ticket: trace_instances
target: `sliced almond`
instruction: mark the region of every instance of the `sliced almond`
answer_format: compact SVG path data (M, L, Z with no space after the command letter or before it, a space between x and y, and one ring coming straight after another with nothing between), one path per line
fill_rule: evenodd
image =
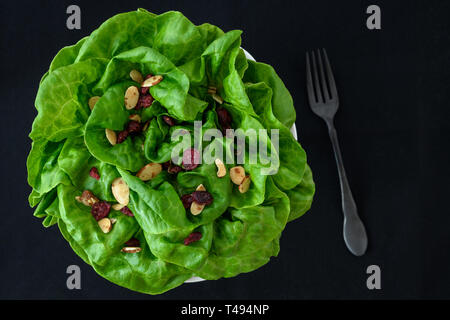
M210 95L212 96L212 98L217 102L220 104L223 104L224 101L222 97L215 93L214 93Z
M120 177L115 179L112 183L112 192L115 198L119 203L124 205L124 206L128 205L129 201L129 188L125 181Z
M142 249L139 247L124 247L120 250L123 252L128 253L136 253L141 251Z
M126 90L124 99L125 103L125 106L127 110L130 110L136 107L137 104L139 99L139 89L135 86L131 86Z
M91 110L93 110L94 107L97 102L100 98L99 96L94 96L90 98L88 102L88 104Z
M158 84L163 80L163 76L159 75L155 75L147 79L142 83L141 87L149 87L154 86Z
M138 71L134 69L130 71L130 78L134 81L140 84L143 82L143 78L142 74Z
M110 219L108 218L103 218L98 221L98 225L99 225L103 233L105 233L105 234L110 232L112 228L112 223Z
M143 167L137 172L136 176L142 180L143 181L147 181L152 179L158 175L162 170L162 168L161 164L157 163L149 163Z
M242 182L239 186L238 188L241 194L242 193L246 193L249 189L251 181L250 176L246 176Z
M125 205L118 203L117 204L113 204L112 207L113 210L120 211L124 206L125 208Z
M116 132L110 129L105 129L105 133L107 138L111 145L115 145L117 142L117 137Z
M206 191L206 189L203 184L200 184L196 189L196 191Z
M243 181L245 177L245 169L241 166L236 166L230 169L230 177L233 183L237 185L240 185Z
M207 91L209 95L210 94L215 94L217 92L217 88L212 86L209 86Z
M217 167L217 176L220 178L225 176L226 174L226 168L224 164L219 158L215 159L215 163Z
M75 199L79 202L87 206L91 206L96 203L100 201L99 200L91 191L87 190L84 190L81 196L76 196Z
M144 125L142 130L145 131L148 129L150 123L148 120Z
M192 202L190 209L190 210L193 215L197 215L201 213L203 210L205 206L205 204L200 204L196 202Z
M132 114L134 115L130 115L129 118L131 120L138 121L136 122L141 122L141 116L137 114Z
M114 224L117 222L117 219L113 218L110 218L111 223Z

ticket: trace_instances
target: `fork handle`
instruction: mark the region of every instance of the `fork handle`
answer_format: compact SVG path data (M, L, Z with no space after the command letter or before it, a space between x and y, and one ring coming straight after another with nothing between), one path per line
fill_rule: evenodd
M366 231L364 225L359 217L354 199L347 179L339 144L336 130L333 123L333 119L329 121L326 121L336 160L339 176L342 202L342 206L344 217L343 234L346 245L350 252L357 256L360 256L364 254L367 248L367 243L368 241Z

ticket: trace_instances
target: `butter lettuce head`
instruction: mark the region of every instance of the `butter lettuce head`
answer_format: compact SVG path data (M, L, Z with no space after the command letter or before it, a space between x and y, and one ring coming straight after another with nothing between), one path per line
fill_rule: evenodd
M149 294L159 294L180 285L193 276L211 279L230 277L257 269L278 254L281 234L287 223L301 216L310 208L315 189L311 171L306 161L306 153L290 132L296 116L291 96L272 66L247 60L241 46L241 30L225 32L210 24L195 25L179 12L168 12L158 15L140 9L134 12L122 13L107 20L89 36L59 51L41 81L35 103L38 112L29 135L32 140L31 150L27 160L28 182L32 189L29 199L30 206L35 207L34 216L42 218L45 228L56 224L75 252L104 278L123 287ZM165 170L146 183L135 175L147 163L164 163L170 160L176 144L170 139L174 129L183 129L192 136L195 121L202 121L202 130L221 128L217 112L219 105L207 88L214 86L232 120L231 127L243 129L268 130L265 142L276 159L276 169L272 175L260 174L265 164L244 162L243 167L252 180L248 193L240 193L230 179L229 169L236 164L227 164L227 176L218 178L215 164L203 163L193 170L170 174ZM121 176L130 189L129 208L135 216L131 217L112 209L108 217L116 220L110 233L103 233L88 207L74 199L88 189L98 198L114 205L116 201L111 189L112 182ZM139 86L129 75L134 68L144 74L162 75L164 80L149 90L155 101L149 108L128 111L124 106L124 93L129 86ZM131 114L138 114L148 126L143 133L129 137L122 143L112 146L105 135L105 128L119 132L127 125ZM183 207L181 196L193 192L202 183L215 200L196 217ZM202 143L203 151L216 147L228 152L226 147L234 142L226 138L216 138ZM130 238L138 238L142 250L137 253L125 253L120 251ZM203 234L199 241L184 245L184 239L194 232ZM270 137L273 130L279 131L278 150ZM92 167L96 167L101 179L94 179L88 174ZM91 111L88 102L92 96L101 97ZM172 117L177 125L170 127L164 120L165 115Z

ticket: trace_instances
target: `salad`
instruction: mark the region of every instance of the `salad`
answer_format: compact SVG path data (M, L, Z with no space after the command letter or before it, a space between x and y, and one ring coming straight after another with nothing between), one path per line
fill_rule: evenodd
M179 12L168 12L158 15L139 8L138 11L119 14L109 19L90 35L59 51L41 80L35 103L38 112L31 130L32 147L27 160L28 182L32 189L29 199L30 206L35 207L34 216L42 218L44 227L56 226L75 252L101 276L118 285L147 294L159 294L182 284L193 276L211 280L252 271L265 264L280 251L280 237L287 223L300 217L310 208L315 188L305 152L290 132L296 116L291 96L273 68L266 64L247 60L241 46L241 30L226 31L207 23L196 26Z

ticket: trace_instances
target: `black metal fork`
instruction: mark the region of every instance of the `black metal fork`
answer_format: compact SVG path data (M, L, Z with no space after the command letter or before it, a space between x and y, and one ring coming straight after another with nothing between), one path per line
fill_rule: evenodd
M338 109L339 103L338 95L335 82L331 68L325 49L314 52L306 53L306 62L307 90L309 102L312 111L326 122L329 134L332 144L337 164L340 182L342 202L342 207L344 216L343 233L345 243L348 248L354 255L359 256L363 255L367 248L367 237L365 228L358 214L356 205L347 179L339 146L336 130L334 126L334 117Z

